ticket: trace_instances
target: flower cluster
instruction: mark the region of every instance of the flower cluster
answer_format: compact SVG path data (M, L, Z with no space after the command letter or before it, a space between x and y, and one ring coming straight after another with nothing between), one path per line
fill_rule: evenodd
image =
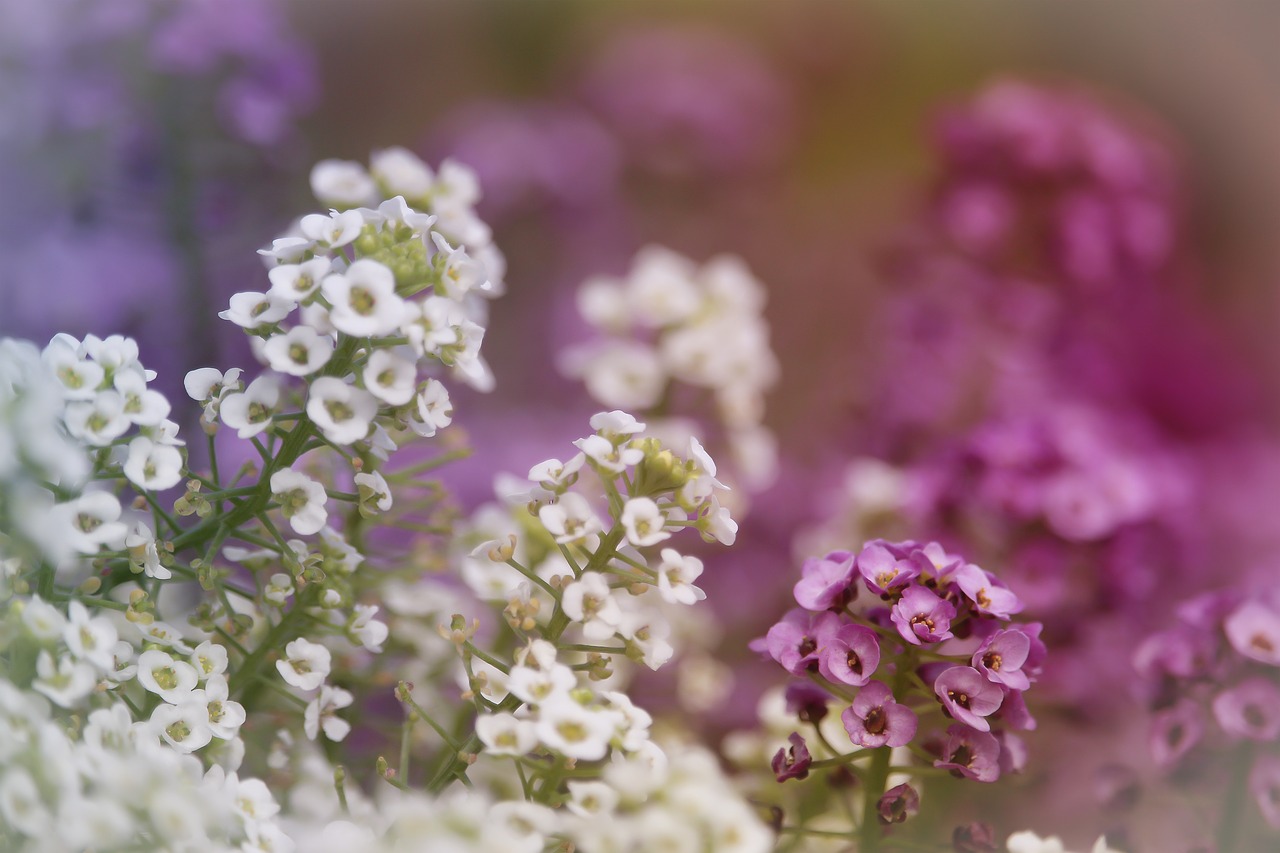
M773 435L762 425L765 393L777 379L778 366L769 344L769 328L763 317L764 289L739 259L723 255L699 267L690 260L663 248L649 247L637 255L626 278L600 277L587 281L578 292L578 311L603 338L566 350L561 359L562 370L583 380L592 398L607 406L654 411L657 417L671 411L694 412L684 396L712 393L715 411L704 414L704 420L721 425L742 481L752 488L767 486L773 477L776 464Z
M1179 607L1177 625L1151 635L1134 651L1134 666L1147 684L1151 714L1149 734L1150 755L1165 774L1185 776L1187 782L1206 777L1212 766L1243 780L1267 825L1280 829L1280 753L1274 748L1280 737L1280 598L1268 589L1254 595L1235 590L1194 598ZM1223 821L1239 820L1227 814Z
M850 754L838 751L822 764L848 764L867 787L861 832L870 841L874 824L898 822L914 811L915 789L886 791L891 749L915 745L933 758L933 765L955 776L987 782L1023 768L1026 750L1016 731L1035 728L1021 696L1040 673L1045 655L1039 624L1011 624L1011 616L1023 608L1019 598L992 574L944 551L937 543L871 541L857 553L840 551L806 561L793 593L798 606L750 645L801 680L788 690L788 703L803 722L816 723L826 716L832 699L844 707L839 716L848 740L860 749ZM805 777L815 759L805 739L796 732L788 749L779 751L772 765L779 781ZM923 737L916 737L930 716L948 725Z

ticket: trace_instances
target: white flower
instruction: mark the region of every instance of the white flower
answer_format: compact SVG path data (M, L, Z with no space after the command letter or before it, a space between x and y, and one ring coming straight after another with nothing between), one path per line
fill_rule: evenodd
M396 196L382 202L376 211L363 211L370 221L379 221L392 226L405 226L416 235L424 238L436 220L435 216L415 210L407 203L403 196Z
M655 619L655 613L647 609L642 611L630 611L622 614L617 630L641 656L643 662L651 669L656 670L669 661L674 654L674 649L667 639L670 633L670 624L661 618Z
M527 666L512 666L509 676L508 690L522 700L533 705L541 704L560 694L566 694L577 686L577 678L570 668L562 664L554 664L545 668L537 669Z
M207 745L214 735L207 722L208 714L205 706L199 702L185 701L180 704L162 704L153 711L149 721L149 726L154 733L165 740L168 744L180 753L188 754Z
M92 399L105 376L102 366L95 362L84 359L79 350L78 342L66 336L57 336L51 340L42 353L42 360L54 373L61 385L66 399L84 401Z
M391 351L384 349L377 349L371 353L363 372L363 376L366 389L379 399L390 405L397 406L408 403L415 395L415 383L417 372L415 363Z
M615 410L607 412L599 412L592 416L589 422L592 429L612 443L617 443L626 436L634 435L644 431L646 424L637 420L633 415L621 410Z
M354 697L349 691L326 684L322 686L317 697L309 703L304 713L304 732L309 739L315 740L318 734L322 730L326 738L332 741L339 742L345 739L351 728L350 723L336 716L336 711L351 705Z
M370 158L370 171L375 179L380 183L388 194L399 195L416 200L425 198L431 194L435 177L431 169L419 158L407 149L398 146L373 152Z
M101 546L115 551L122 546L128 534L128 527L119 520L122 510L117 497L107 492L88 492L69 502L56 505L55 513L64 523L63 528L71 547L79 553L89 555L97 553Z
M481 198L479 182L474 171L465 165L450 158L441 162L435 182L432 188L434 206L473 207ZM473 242L460 236L466 242Z
M588 572L580 579L565 586L562 595L562 606L565 614L573 621L583 623L583 634L590 641L603 641L613 636L623 622L623 613L609 586L608 581L602 573Z
M579 453L566 462L562 462L558 459L550 459L542 462L530 469L528 479L538 484L549 491L560 492L572 485L585 460L585 454Z
M711 497L698 522L698 527L705 541L715 540L726 546L731 546L735 543L738 527L737 522L732 519L728 508L720 505L717 498Z
M114 667L114 648L119 639L117 630L112 622L105 618L92 618L88 610L81 602L71 601L68 605L68 623L63 633L63 638L72 656L87 661L102 672L111 671Z
M358 489L362 511L375 508L384 512L390 510L393 505L393 497L389 486L380 471L357 473L352 480Z
M331 159L327 159L314 164L310 176L310 184L313 194L324 203L347 207L353 207L373 203L379 197L378 188L361 163Z
M337 444L347 445L364 438L368 434L370 425L377 412L377 401L370 393L350 385L335 377L321 377L312 382L307 405L307 414L329 440Z
M65 416L66 428L71 435L93 446L107 446L126 432L130 426L130 421L124 410L124 398L115 390L105 390L97 393L90 401L68 403Z
M539 518L544 526L554 537L557 543L564 544L580 541L602 529L602 524L584 497L575 493L568 493L560 497L557 503L543 506L538 511Z
M330 320L335 328L350 335L361 337L387 335L395 332L406 317L405 303L395 292L395 279L391 270L379 262L369 259L361 259L352 263L345 272L329 274L322 283L322 292L331 305Z
M277 380L269 374L265 374L255 379L243 392L227 394L221 401L220 412L222 420L228 427L236 429L239 438L244 439L260 434L270 426L273 412L279 401L280 390Z
M278 263L296 263L302 260L308 252L314 248L312 241L297 235L278 238L272 241L271 248L257 250L258 254L263 257L265 262L270 259Z
M702 561L694 556L683 556L673 549L665 548L661 552L662 561L658 569L658 591L662 598L669 603L691 605L698 601L705 599L705 592L691 583L702 574L704 567Z
M574 355L570 352L564 365L570 373L581 377L590 395L604 405L630 409L647 409L658 403L668 382L667 372L653 347L635 341L621 340L589 348Z
M615 720L611 713L587 709L569 697L558 701L552 701L540 707L536 728L539 741L548 748L568 758L586 761L598 760L604 757L615 730Z
M431 437L439 430L451 425L453 407L447 390L443 384L434 379L429 379L416 398L416 412L409 422L410 427L421 437Z
M326 245L330 248L338 248L352 242L359 236L364 225L364 218L360 212L353 210L342 212L334 211L330 215L318 214L308 214L299 221L299 228L305 237L319 244Z
M32 684L32 688L39 692L61 707L73 708L92 692L98 680L94 667L87 663L70 657L63 657L56 662L48 650L41 650L37 659L37 677Z
M590 818L612 814L620 801L620 794L607 783L596 780L570 780L567 784L571 798L564 805L572 813L584 818Z
M644 457L644 452L637 448L615 446L610 440L600 435L593 435L574 441L574 445L578 448L600 468L607 472L614 474L622 473L627 467L638 464Z
M139 656L137 679L148 691L155 693L169 703L176 704L187 700L192 690L196 688L199 678L196 668L184 661L177 660L164 651L153 649L144 652Z
M181 654L191 654L192 650L183 640L181 633L167 623L157 620L145 625L138 623L133 623L142 636L144 642L152 642L172 649Z
M653 545L670 537L671 533L663 529L668 518L652 499L645 497L628 499L619 518L625 528L627 541L638 547Z
M104 339L91 334L85 336L81 346L87 355L109 372L137 368L147 380L154 379L155 373L148 371L142 371L138 361L139 349L136 341L121 335L111 335Z
M221 675L228 669L228 653L225 646L209 641L205 641L196 646L190 657L190 662L196 670L200 680L205 680L213 676Z
M559 815L547 806L532 802L509 800L495 803L489 809L482 828L480 846L487 850L500 850L506 853L540 853L546 848L549 836L558 831Z
M136 521L126 538L124 544L129 553L131 569L136 572L144 572L146 576L164 580L172 577L172 572L160 563L159 551L154 534L148 525L142 521Z
M277 606L283 606L294 593L294 582L290 575L282 573L273 573L263 591L263 596L266 601ZM325 592L334 592L332 589Z
M389 634L388 625L374 618L379 610L379 606L355 604L353 609L355 614L348 628L349 632L361 646L372 652L381 652L382 646Z
M225 740L235 737L246 718L246 712L241 704L229 699L229 687L226 677L221 674L210 674L203 689L192 690L188 701L204 706L207 714L206 724L214 736Z
M330 270L332 262L328 257L320 256L298 264L281 264L268 270L268 277L271 283L268 293L283 299L300 302L309 297L319 289L322 279Z
M207 367L189 371L184 379L185 390L191 399L204 404L204 420L211 422L216 418L221 399L228 393L241 388L240 377L243 371L239 368L231 368L224 374L215 368Z
M331 357L334 349L332 339L308 326L297 326L285 333L271 337L263 345L263 354L272 370L294 376L305 376L315 372L325 365Z
M23 624L31 636L42 643L51 643L61 636L66 626L66 619L58 609L37 596L34 596L24 603L21 612Z
M688 259L668 250L656 247L650 247L637 254L627 284L627 303L633 317L640 323L654 329L677 324L692 318L702 306L702 297L693 279L696 273L695 267Z
M632 319L622 283L614 277L596 277L587 280L579 288L576 294L576 304L579 312L588 323L603 330L616 333L625 331L630 325Z
M432 232L431 236L439 253L438 257L442 256L439 290L440 294L448 298L459 301L463 300L470 291L483 285L485 272L483 267L470 257L466 251L460 247L452 247L440 232Z
M1065 853L1065 847L1057 836L1041 838L1031 831L1022 831L1011 834L1007 841L1007 848L1010 853Z
M38 838L48 831L53 822L53 818L46 808L46 801L29 773L20 766L6 768L6 772L0 779L0 813L4 818L3 824L15 828L31 837Z
M286 682L292 686L304 691L313 690L321 686L330 671L331 663L331 654L328 648L299 637L285 647L285 658L276 662L277 669Z
M232 295L228 309L220 312L218 316L248 330L256 329L261 326L274 324L285 318L295 308L295 301L284 298L274 293L241 292Z
M182 476L182 455L176 447L160 444L145 436L138 436L131 441L128 447L128 454L123 467L124 474L135 485L153 491L162 491L177 485Z
M489 754L497 756L523 756L530 752L537 744L538 738L533 722L520 719L509 713L481 714L475 720L476 734L484 744Z
M288 468L273 473L269 483L274 498L280 505L283 513L294 531L302 535L316 534L325 524L328 516L326 506L327 496L323 485L303 474Z
M170 405L167 399L159 392L147 389L145 378L140 374L130 370L115 374L114 381L115 390L121 394L124 403L122 412L132 423L142 426L157 426L167 418L170 411Z

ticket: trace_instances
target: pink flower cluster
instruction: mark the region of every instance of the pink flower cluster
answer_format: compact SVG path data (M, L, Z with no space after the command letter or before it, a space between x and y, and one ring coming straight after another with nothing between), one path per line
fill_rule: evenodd
M825 714L829 698L849 703L840 716L852 744L867 748L905 746L915 740L923 718L935 713L952 724L921 743L935 757L934 766L952 771L953 775L989 782L1024 765L1025 747L1014 731L1035 728L1021 695L1040 674L1045 656L1038 623L1012 624L1011 617L1023 608L1017 596L992 574L943 550L940 544L873 540L858 553L839 551L806 561L793 592L797 605L750 646L806 682L791 686L787 698L802 720L815 721ZM793 740L793 751L775 762L779 778L802 778L808 753Z

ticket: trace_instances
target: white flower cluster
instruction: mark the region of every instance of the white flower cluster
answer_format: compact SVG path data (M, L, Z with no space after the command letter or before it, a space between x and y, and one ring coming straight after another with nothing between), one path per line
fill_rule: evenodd
M602 781L568 782L570 797L565 807L571 814L563 831L583 853L643 853L651 850L729 853L764 853L773 849L775 837L723 774L714 755L704 749L684 743L663 750L650 743L651 749L633 756L618 756L604 768Z
M1068 853L1060 839L1055 836L1042 838L1030 831L1021 831L1010 835L1007 841L1007 850L1011 853ZM1099 837L1092 847L1090 853L1121 853L1112 847L1107 844L1105 837Z
M147 723L135 722L127 705L114 701L92 710L78 727L53 718L45 699L0 680L0 849L47 853L91 849L101 851L149 849L179 851L289 851L295 848L274 822L279 807L264 783L254 778L241 779L218 764L206 771L198 759L170 748L156 738Z
M590 395L604 405L645 412L660 407L681 410L680 393L673 381L714 396L716 407L714 417L723 427L740 476L751 489L766 487L774 477L777 451L772 434L762 425L765 392L776 382L779 368L769 343L769 328L762 315L766 292L738 257L720 256L701 266L665 248L650 247L638 253L626 278L601 277L588 280L578 292L578 311L604 338L565 351L561 360L561 371L583 380Z

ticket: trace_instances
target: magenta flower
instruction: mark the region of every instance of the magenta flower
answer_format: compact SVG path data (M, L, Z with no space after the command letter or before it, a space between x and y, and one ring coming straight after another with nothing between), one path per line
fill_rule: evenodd
M794 587L795 602L810 611L842 610L857 594L853 576L854 556L848 551L835 551L822 558L811 558L805 561L802 568L802 578Z
M1160 767L1167 769L1174 767L1199 743L1205 732L1205 722L1200 706L1188 699L1182 699L1174 706L1155 715L1153 721L1150 741L1153 758Z
M1266 822L1273 828L1280 829L1280 756L1272 754L1265 754L1258 757L1250 773L1248 782L1250 790Z
M1230 735L1265 742L1274 741L1280 733L1280 687L1271 681L1260 677L1254 677L1218 694L1212 702L1212 710L1220 726Z
M1004 685L1015 690L1026 690L1030 685L1030 681L1026 673L1021 669L1027 658L1031 644L1030 638L1016 628L997 632L988 637L974 653L972 657L972 666L991 682Z
M791 745L788 749L779 749L771 761L771 767L775 774L778 782L784 782L790 779L803 779L807 777L812 759L811 755L802 736L794 732L788 737Z
M1280 614L1272 607L1257 601L1247 601L1231 613L1226 619L1223 626L1228 639L1237 652L1256 661L1280 667Z
M950 770L957 778L963 777L985 782L992 782L1000 777L999 758L1000 746L995 737L988 733L975 730L963 725L951 725L947 731L947 739L943 748L942 757L933 764L937 767Z
M785 689L784 696L787 710L803 722L816 724L827 715L829 695L822 687L809 681L792 681Z
M908 585L920 575L921 567L907 554L900 551L896 554L887 547L890 543L874 542L864 547L857 557L856 565L868 588L877 595L887 595Z
M951 573L950 578L960 589L968 599L972 601L979 612L1001 618L1006 618L1022 610L1023 604L1013 592L999 583L993 576L974 564L966 564Z
M831 635L821 651L819 659L819 671L827 680L858 686L866 685L879 664L881 653L877 635L871 629L847 622Z
M860 690L850 707L842 713L841 718L852 742L869 749L884 746L896 747L906 745L914 736L918 726L916 715L907 707L894 701L892 691L882 682L872 681Z
M948 639L953 636L950 630L951 620L957 615L954 605L921 586L912 585L905 590L901 599L892 609L892 619L900 634L910 643L919 645L923 642L933 643Z
M825 612L815 614L799 609L793 609L769 630L764 638L751 642L750 649L766 653L793 675L801 675L819 669L819 653L825 639L833 634L840 624L839 618L833 613Z
M878 812L879 822L884 825L888 825L902 823L919 812L920 801L918 792L910 785L904 783L891 788L882 795L878 803Z
M1000 687L984 678L983 674L971 667L957 666L949 669L940 675L934 683L934 690L948 715L981 732L988 732L991 726L985 718L999 709L1004 699L1004 694Z

